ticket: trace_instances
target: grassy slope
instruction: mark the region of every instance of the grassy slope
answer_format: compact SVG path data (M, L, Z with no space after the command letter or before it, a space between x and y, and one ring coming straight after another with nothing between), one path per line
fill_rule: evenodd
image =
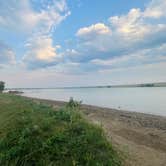
M13 166L18 165L31 166L35 165L39 166L52 165L64 166L77 165L89 165L98 166L102 165L109 166L116 166L121 165L119 157L105 137L102 130L98 127L88 123L84 119L78 111L79 107L76 103L71 102L66 106L56 111L48 105L34 103L32 100L17 96L6 94L0 94L0 165L11 165Z

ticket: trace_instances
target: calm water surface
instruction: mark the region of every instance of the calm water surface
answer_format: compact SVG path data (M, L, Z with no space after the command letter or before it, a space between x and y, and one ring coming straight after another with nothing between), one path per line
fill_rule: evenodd
M72 97L76 100L80 100L85 104L87 104L99 106L111 108L121 109L124 110L140 112L153 114L166 116L166 87L143 87L141 88L86 88L64 89L55 89L25 90L23 95L30 97L34 97L46 99L65 101L68 101L70 97Z

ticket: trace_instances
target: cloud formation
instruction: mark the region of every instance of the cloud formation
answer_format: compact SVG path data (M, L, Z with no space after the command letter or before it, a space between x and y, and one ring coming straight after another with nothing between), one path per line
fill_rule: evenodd
M133 8L126 14L118 16L111 16L105 24L101 22L85 27L80 28L76 33L77 44L72 48L58 50L57 46L53 44L54 42L52 36L52 30L70 14L67 4L65 0L56 1L52 0L51 1L23 0L16 4L14 0L9 1L11 2L5 1L0 2L4 10L0 10L0 23L1 27L7 26L18 29L22 29L26 28L28 32L31 32L27 39L25 46L26 51L22 61L29 68L35 69L49 67L57 65L65 66L63 63L80 63L83 67L89 64L94 65L98 65L99 62L103 64L107 61L106 66L111 68L115 62L120 61L122 65L126 63L126 56L129 62L126 64L131 65L136 65L136 62L144 63L143 58L138 58L137 54L139 54L150 59L145 62L148 63L152 63L153 59L150 58L146 50L154 50L153 48L159 49L166 41L166 26L164 17L166 17L164 10L166 3L164 0L153 0L142 10L138 8ZM156 58L161 53L158 51ZM13 11L13 15L9 14ZM92 69L96 69L96 67L92 67ZM20 26L17 25L19 21ZM37 9L36 6L40 6Z
M166 25L164 17L166 16L164 10L166 6L165 0L152 0L146 7L144 10L138 8L134 8L130 10L127 14L118 16L112 16L109 18L107 23L99 23L88 26L90 27L85 27L81 28L77 31L76 35L79 39L78 47L76 51L79 52L82 57L85 57L79 59L81 64L81 61L85 62L84 58L88 61L85 63L92 63L92 65L105 66L108 68L132 66L144 64L158 63L160 61L166 60L165 57L166 55L162 53L166 51L165 45L166 41Z
M140 70L147 69L148 73L153 66L157 66L155 69L159 71L163 70L166 59L166 11L165 13L166 4L165 0L151 0L149 4L142 9L138 8L132 8L126 13L120 15L110 16L106 21L94 23L88 26L82 27L76 31L72 39L70 39L72 44L60 43L56 43L56 36L52 36L58 25L70 15L70 11L66 0L21 0L17 4L15 0L7 0L5 1L0 1L0 28L10 31L10 33L20 34L25 37L24 51L21 58L16 58L21 62L22 66L33 72L41 71L41 69L55 73L64 73L76 75L94 73L106 73L118 71L135 69ZM0 64L8 64L15 61L15 53L13 51L8 45L0 43Z
M13 51L8 45L3 42L0 41L0 65L5 64L14 64L15 62L15 55Z
M21 31L25 33L34 31L47 33L53 28L57 25L63 20L70 14L70 12L67 7L66 2L65 0L56 1L52 0L47 2L48 1L36 0L22 0L18 2L14 0L7 0L3 1L0 1L1 10L0 11L0 26L3 28L9 28L14 31L18 30L19 33ZM41 6L36 10L32 7L36 5Z
M29 68L35 69L40 68L46 67L50 65L55 65L58 57L59 57L58 53L56 52L57 46L53 44L52 32L55 30L56 26L62 22L66 17L70 15L70 12L68 8L65 0L52 0L48 1L38 0L21 0L17 4L15 0L8 0L4 1L0 1L1 10L0 11L0 29L9 29L10 33L26 34L26 41L24 46L26 51L23 57L22 62Z
M165 17L165 12L163 12L163 7L166 5L164 0L152 0L145 8L144 10L137 8L132 9L126 14L118 16L112 16L108 19L107 23L100 22L89 26L80 28L76 33L77 43L75 47L65 50L61 49L61 52L57 51L57 47L53 45L52 37L41 34L28 42L29 46L27 46L28 50L24 58L24 62L26 62L28 66L33 69L49 67L53 67L57 72L66 71L76 73L76 71L81 72L87 72L96 70L107 69L112 69L126 67L132 67L141 65L158 63L166 60L165 55L161 52L166 52L165 44L166 42L166 27L165 20L162 18ZM61 11L65 10L67 6L63 5L61 7Z
M98 35L107 35L111 34L111 29L110 31L109 27L102 23L98 23L93 25L92 25L88 27L86 27L79 29L76 35L79 37L83 38L84 39L89 39L89 37L94 37Z
M61 55L57 53L57 50L61 48L60 47L59 45L55 46L53 46L53 43L52 38L46 35L37 35L39 36L35 36L29 39L27 43L26 42L26 47L27 51L24 57L23 58L23 62L26 64L28 68L33 69L41 68L54 65L61 59Z
M166 13L165 11L166 5L166 1L162 0L152 0L147 7L143 14L144 14L144 17L156 18L157 19L162 17L166 17Z

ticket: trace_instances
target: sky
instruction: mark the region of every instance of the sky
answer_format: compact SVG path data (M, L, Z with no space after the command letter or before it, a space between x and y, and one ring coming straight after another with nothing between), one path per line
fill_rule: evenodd
M0 0L0 80L5 81L7 87L14 88L21 88L26 87L30 88L49 87L78 86L101 85L130 84L138 83L161 82L166 82L166 0L160 0L90 0L9 0Z

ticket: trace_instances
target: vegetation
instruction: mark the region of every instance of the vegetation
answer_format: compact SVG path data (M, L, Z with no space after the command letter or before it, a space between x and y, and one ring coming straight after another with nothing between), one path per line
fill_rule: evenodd
M74 102L72 98L69 103L65 106L56 110L50 106L42 103L38 103L26 98L9 94L0 94L0 165L7 166L56 166L54 165L62 166L110 166L120 166L121 163L117 153L106 139L101 128L97 126L88 123L83 117L79 111L80 103Z
M5 82L1 81L0 82L0 93L4 90L5 86Z
M154 84L152 83L150 84L141 84L140 87L154 87Z

